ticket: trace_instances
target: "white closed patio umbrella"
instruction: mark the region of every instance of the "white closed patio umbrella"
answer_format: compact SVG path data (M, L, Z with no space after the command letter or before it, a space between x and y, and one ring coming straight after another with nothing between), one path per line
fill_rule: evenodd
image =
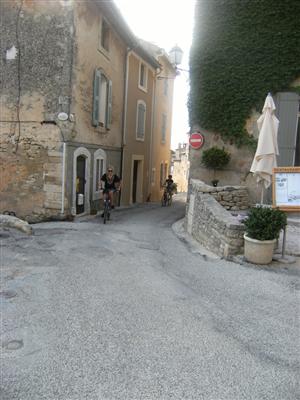
M257 179L257 182L261 182L262 186L261 199L261 203L263 203L263 189L269 187L272 181L272 174L273 168L277 166L276 156L279 155L277 137L279 122L274 113L276 108L272 97L269 93L266 98L262 113L262 114L257 121L259 131L259 135L257 148L250 171L252 172Z

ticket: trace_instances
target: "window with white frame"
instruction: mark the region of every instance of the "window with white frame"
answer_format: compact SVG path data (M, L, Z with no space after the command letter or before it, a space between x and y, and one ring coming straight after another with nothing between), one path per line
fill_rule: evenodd
M103 49L107 52L109 52L110 33L110 29L108 24L106 20L103 17L101 23L100 42L101 48Z
M136 139L138 140L142 140L143 142L145 135L145 131L146 111L146 105L144 101L140 100L138 100L137 104L137 108L136 127Z
M99 199L101 194L100 187L100 180L106 170L106 154L104 150L100 149L98 149L94 154L94 158L93 189L93 199Z
M167 121L167 116L166 114L162 114L162 118L161 135L161 139L162 143L165 143L166 141L166 137Z
M145 91L147 91L147 87L148 73L148 69L146 65L142 62L140 62L139 71L139 88Z
M96 126L105 127L106 129L110 129L112 121L112 81L108 79L102 71L96 68L94 76L94 86L93 107L93 111L92 122L93 126L98 127Z

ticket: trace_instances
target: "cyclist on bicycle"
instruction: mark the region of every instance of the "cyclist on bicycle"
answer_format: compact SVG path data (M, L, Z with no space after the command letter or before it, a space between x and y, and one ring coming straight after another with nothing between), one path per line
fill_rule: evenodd
M113 166L112 168L111 166L107 168L107 172L101 177L100 188L101 189L103 189L103 193L106 200L107 198L110 200L110 204L112 209L114 208L113 201L113 193L116 191L120 190L121 183L121 179L115 174L114 175Z
M166 179L165 186L166 191L171 195L173 194L174 186L174 182L172 178L172 175L168 175L168 179Z

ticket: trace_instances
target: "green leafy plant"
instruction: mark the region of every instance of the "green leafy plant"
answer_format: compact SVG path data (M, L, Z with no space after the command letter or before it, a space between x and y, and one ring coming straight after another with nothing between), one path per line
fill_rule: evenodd
M277 208L256 207L250 209L248 216L244 221L246 229L246 235L252 239L261 240L272 240L278 238L281 231L287 223L287 218L285 213Z
M219 148L216 146L214 146L202 152L202 162L205 166L207 168L215 170L222 169L229 163L231 157L229 152L228 152L223 148Z
M222 149L217 147L218 146L214 146L202 152L202 163L205 167L209 169L213 169L214 173L214 178L211 182L213 186L217 186L219 181L215 178L215 171L221 169L223 169L229 162L231 157L229 152L227 152L223 147Z
M300 0L274 1L270 7L270 0L209 0L196 2L194 31L193 42L190 54L190 78L189 111L190 126L197 125L208 130L220 133L223 139L233 143L237 146L245 145L255 147L253 143L254 139L248 134L245 128L245 121L251 114L252 109L261 110L267 93L289 90L292 82L300 76L300 31L299 27L300 11Z

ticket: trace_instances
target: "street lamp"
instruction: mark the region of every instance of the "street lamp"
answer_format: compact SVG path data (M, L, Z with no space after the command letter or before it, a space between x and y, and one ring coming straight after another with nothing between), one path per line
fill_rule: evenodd
M183 55L183 50L177 45L176 45L170 50L169 54L169 58L171 62L175 67L175 69L177 69L177 65L180 65L182 61Z
M175 70L175 76L170 76L172 77L166 76L168 77L163 76L159 76L157 77L159 80L164 79L175 79L180 73L180 71L189 72L189 71L178 67L178 65L180 65L182 61L183 55L183 50L177 45L175 45L170 51L168 55L171 63L174 66Z

